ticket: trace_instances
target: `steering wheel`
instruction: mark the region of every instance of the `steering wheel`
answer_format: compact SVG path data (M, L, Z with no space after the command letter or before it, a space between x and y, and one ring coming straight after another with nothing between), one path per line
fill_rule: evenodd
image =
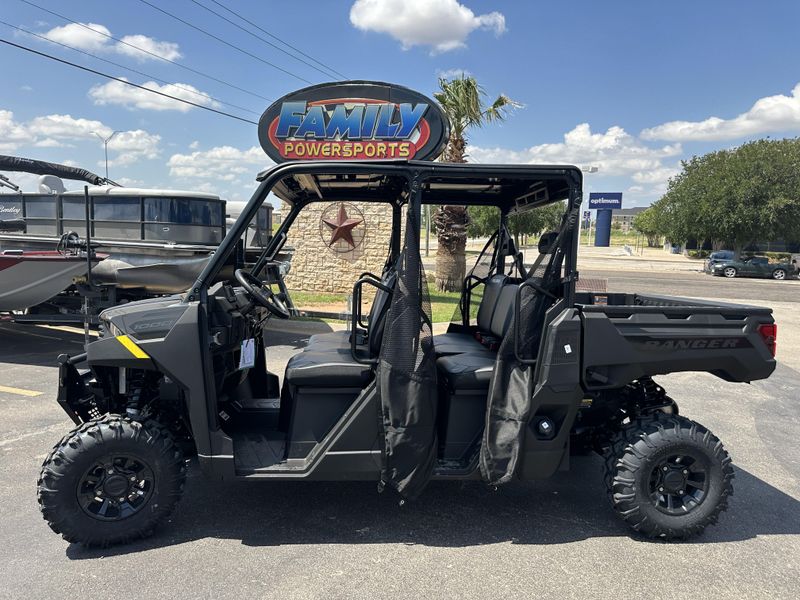
M253 300L259 305L265 308L271 313L276 316L283 319L290 319L291 313L282 300L272 292L270 288L244 268L235 270L235 278Z

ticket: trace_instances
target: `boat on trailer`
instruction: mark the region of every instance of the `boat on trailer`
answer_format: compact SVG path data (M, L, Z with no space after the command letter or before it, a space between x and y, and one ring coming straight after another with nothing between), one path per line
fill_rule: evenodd
M0 252L0 312L6 312L22 310L45 302L71 285L76 277L84 276L88 270L86 257L80 253L66 254L56 251L37 251L8 250ZM104 255L95 255L92 259L93 266L103 259Z
M0 313L23 310L46 301L71 285L75 280L88 272L90 268L88 257L91 257L91 267L96 265L107 256L98 254L83 240L74 235L66 234L60 239L55 250L27 251L21 249L0 251ZM27 224L21 219L0 220L0 232L24 232Z
M96 309L100 309L126 301L185 291L198 276L226 234L226 220L238 217L240 207L213 194L179 190L123 187L82 169L27 159L0 156L0 171L22 171L40 174L38 194L20 192L0 194L0 220L23 220L27 231L0 232L0 252L23 253L52 251L60 237L70 232L92 240L92 245L108 256L92 270ZM80 290L67 281L65 286L39 302L27 320L82 320ZM244 252L259 252L271 235L272 207L267 205L254 222ZM91 184L85 189L66 191L61 178L84 180ZM87 197L89 230L87 231Z

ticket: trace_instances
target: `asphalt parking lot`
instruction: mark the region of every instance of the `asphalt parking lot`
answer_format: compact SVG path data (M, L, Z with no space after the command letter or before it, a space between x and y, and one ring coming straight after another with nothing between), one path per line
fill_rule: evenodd
M632 534L610 511L601 480L601 462L596 456L574 459L573 470L541 483L513 483L494 492L479 483L434 482L418 501L401 506L390 493L378 495L372 483L223 484L205 479L192 467L185 495L172 519L151 539L98 551L68 544L46 527L36 505L35 482L42 459L72 424L55 403L56 375L53 359L60 352L80 353L82 334L40 327L0 324L0 561L2 598L109 597L254 598L485 598L508 597L584 598L701 597L730 598L798 598L800 594L800 444L799 358L800 330L794 316L793 298L800 282L725 280L694 274L609 274L609 288L776 303L776 316L791 325L779 328L779 366L772 378L750 385L728 384L706 374L677 374L657 379L679 403L682 413L708 426L724 441L736 464L735 495L721 522L696 540L674 544L646 541ZM309 334L273 331L269 362L276 373Z

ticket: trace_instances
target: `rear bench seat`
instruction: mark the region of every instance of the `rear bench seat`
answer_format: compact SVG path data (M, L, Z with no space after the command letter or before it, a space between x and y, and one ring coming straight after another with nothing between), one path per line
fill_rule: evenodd
M441 457L445 460L468 461L483 431L488 390L495 366L497 348L505 336L511 324L518 285L500 274L491 278L485 285L483 298L478 313L478 320L474 335L464 334L447 334L433 338L438 357L436 364L439 376L439 433Z
M486 284L482 301L479 307L477 328L474 335L463 333L450 333L434 337L435 350L438 356L437 367L451 390L488 390L496 356L496 351L511 325L515 300L519 284L513 282L503 275L495 275Z
M486 353L495 350L504 337L511 320L513 312L513 305L518 285L513 283L507 276L501 274L492 276L485 284L483 296L477 312L477 325L471 333L451 332L438 335L433 338L436 356L447 356L466 353Z

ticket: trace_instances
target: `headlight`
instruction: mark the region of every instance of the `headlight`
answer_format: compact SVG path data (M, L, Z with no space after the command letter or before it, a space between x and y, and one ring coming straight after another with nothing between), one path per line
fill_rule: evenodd
M106 317L101 316L100 317L100 337L104 337L108 336L112 337L116 337L124 333Z

